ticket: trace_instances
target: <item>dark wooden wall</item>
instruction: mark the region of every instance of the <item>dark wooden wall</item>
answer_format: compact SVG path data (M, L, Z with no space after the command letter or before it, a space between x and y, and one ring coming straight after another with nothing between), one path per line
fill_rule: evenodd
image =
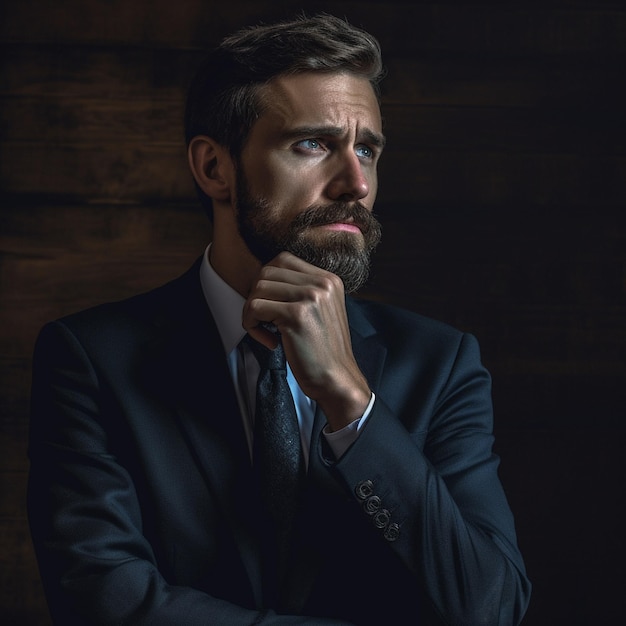
M86 306L155 286L183 271L202 250L211 232L196 204L185 160L180 119L184 89L202 49L243 23L290 14L296 7L338 13L374 32L381 40L389 72L383 100L389 143L382 165L378 210L386 232L366 295L440 318L477 335L493 377L501 474L516 518L520 542L535 590L526 625L616 624L626 614L624 552L626 373L626 120L626 7L623 1L468 2L274 2L187 0L10 0L0 7L0 488L0 621L5 624L49 625L27 529L24 498L27 473L26 442L31 351L37 331L45 321Z

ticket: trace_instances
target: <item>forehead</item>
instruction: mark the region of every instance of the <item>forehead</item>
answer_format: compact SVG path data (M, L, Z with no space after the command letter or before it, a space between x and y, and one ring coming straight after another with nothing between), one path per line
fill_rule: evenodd
M366 78L347 73L303 73L277 77L261 88L260 94L261 114L255 126L271 128L278 132L282 129L288 129L294 126L331 126L382 133L382 124L379 104L373 88Z

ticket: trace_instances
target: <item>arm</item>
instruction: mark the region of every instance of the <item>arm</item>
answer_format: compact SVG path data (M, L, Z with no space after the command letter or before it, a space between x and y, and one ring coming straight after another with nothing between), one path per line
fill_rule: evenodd
M28 496L29 520L44 587L54 622L62 625L115 624L205 625L209 623L226 624L340 624L336 621L278 616L273 613L246 609L193 588L169 584L160 571L153 549L143 532L149 520L143 519L139 493L131 476L115 455L111 421L98 372L82 346L65 325L56 323L44 328L37 343L34 359L29 452L31 463Z
M335 465L327 458L326 463L363 508L363 517L381 524L380 533L419 581L436 612L446 624L519 624L526 610L530 589L516 543L513 519L497 475L498 458L492 452L492 413L489 376L480 363L477 343L472 336L463 335L446 382L429 408L430 416L428 431L421 436L413 431L415 407L393 411L385 404L383 391L379 394L367 424L350 450Z
M390 547L399 556L444 623L501 625L508 626L519 623L528 603L529 586L516 542L512 517L497 475L498 458L492 453L492 411L489 376L480 363L477 342L469 335L460 335L456 350L431 367L438 368L436 377L429 372L428 389L421 395L413 388L421 382L414 378L421 348L411 337L391 358L396 380L375 390L376 402L354 445L335 463L331 455L323 455L327 466L357 503L370 507L363 514L364 524L374 520ZM358 417L363 411L363 377L353 356L348 333L343 291L321 270L283 253L264 267L244 310L244 326L252 333L259 333L258 322L271 322L279 328L292 370L304 392L318 402L334 432Z

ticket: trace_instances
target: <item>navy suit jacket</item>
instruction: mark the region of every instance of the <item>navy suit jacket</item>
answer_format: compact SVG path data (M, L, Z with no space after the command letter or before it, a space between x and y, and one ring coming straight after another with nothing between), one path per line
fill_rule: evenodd
M476 339L448 326L390 306L347 299L354 354L377 399L360 437L338 462L327 448L321 431L326 420L318 409L315 421L306 488L292 552L293 562L282 607L264 607L255 520L259 508L242 421L219 335L202 294L197 263L185 275L153 291L122 302L103 305L46 325L39 336L34 357L30 437L29 518L44 587L54 622L66 626L76 624L242 625L247 624L518 624L526 608L530 589L516 541L513 519L497 475L498 460L492 451L492 410L489 375L481 365Z

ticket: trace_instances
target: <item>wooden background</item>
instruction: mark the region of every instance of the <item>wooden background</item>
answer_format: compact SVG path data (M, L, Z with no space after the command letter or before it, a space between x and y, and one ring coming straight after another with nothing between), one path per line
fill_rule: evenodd
M626 132L626 9L624 1L468 2L275 2L184 0L4 0L0 9L0 397L0 621L4 624L49 625L28 533L24 502L27 472L26 443L31 352L36 334L43 322L77 309L153 287L181 273L204 248L211 231L196 203L184 156L181 121L184 89L202 50L239 25L292 14L296 8L333 11L368 29L380 38L389 72L383 101L389 143L382 165L378 209L385 235L366 294L449 322L477 335L493 378L501 475L517 520L519 539L535 590L525 625L617 625L626 614L624 552L626 372Z

